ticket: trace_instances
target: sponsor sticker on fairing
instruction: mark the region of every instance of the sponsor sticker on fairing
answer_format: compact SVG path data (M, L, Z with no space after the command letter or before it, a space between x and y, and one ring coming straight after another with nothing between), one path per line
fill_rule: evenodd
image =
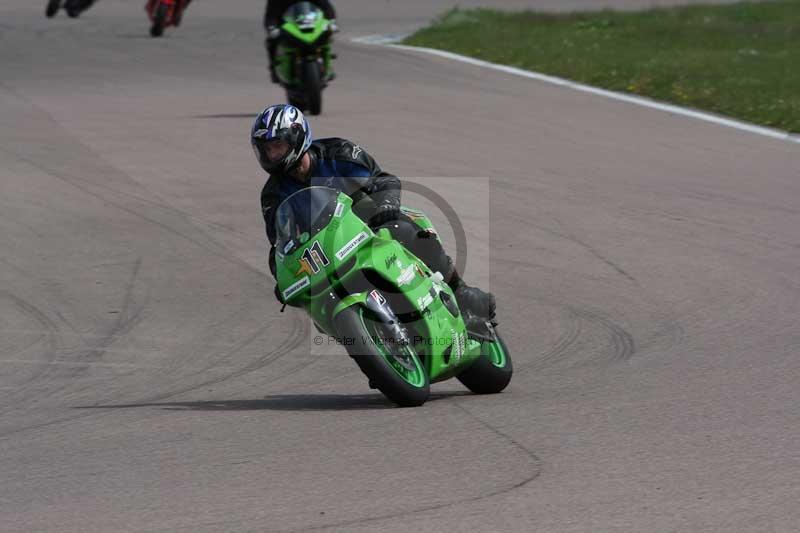
M344 204L340 202L338 202L336 208L335 207L334 217L341 217L344 209Z
M403 286L408 284L412 282L415 277L415 265L410 265L402 270L401 274L396 281L399 286Z
M346 244L335 254L338 260L342 260L355 250L361 243L367 240L368 236L365 232L361 232Z
M462 334L451 329L452 341L453 349L456 360L460 360L464 353L465 349L465 336Z
M381 296L380 291L374 290L370 292L370 297L380 306L384 306L386 303L386 301L382 294Z
M289 286L288 288L283 291L283 299L287 300L294 295L300 291L304 289L310 285L310 280L308 276L305 277Z
M426 308L433 303L433 296L429 294L427 294L417 299L417 304L420 309L424 309Z

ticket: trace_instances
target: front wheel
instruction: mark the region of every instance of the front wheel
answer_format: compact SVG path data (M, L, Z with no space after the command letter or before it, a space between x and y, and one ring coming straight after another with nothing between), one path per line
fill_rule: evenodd
M392 330L391 326L364 314L369 313L362 307L351 308L341 311L334 319L334 327L346 349L369 380L371 386L378 389L391 401L401 407L410 407L422 405L428 399L430 387L429 377L418 356L410 343L403 343Z
M287 101L289 104L302 110L304 109L305 105L303 98L293 91L287 91Z
M481 342L481 356L470 366L458 375L457 379L471 391L477 394L491 394L498 393L505 389L510 381L513 371L513 367L509 351L501 337L495 331L496 342L485 341Z
M308 110L311 115L320 115L322 106L322 83L321 79L320 66L318 61L307 61L303 66L303 79L306 96L306 101Z
M60 0L49 0L47 4L45 13L47 18L52 18L56 14L60 7Z

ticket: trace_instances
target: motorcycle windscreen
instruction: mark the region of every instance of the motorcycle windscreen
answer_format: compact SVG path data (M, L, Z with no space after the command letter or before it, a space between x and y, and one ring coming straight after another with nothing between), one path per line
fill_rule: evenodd
M327 187L311 186L300 190L291 195L280 204L276 212L275 220L277 241L276 245L278 250L286 254L308 241L309 238L319 232L329 224L335 212L339 191Z
M324 16L323 13L317 6L310 2L305 1L303 2L297 2L288 8L283 17L286 22L295 23L300 30L313 30L320 19Z

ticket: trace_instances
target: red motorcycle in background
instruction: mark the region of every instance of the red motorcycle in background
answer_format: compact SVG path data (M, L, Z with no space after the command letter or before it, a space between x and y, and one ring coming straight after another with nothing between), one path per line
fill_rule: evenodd
M151 37L158 37L162 35L166 27L180 25L183 12L192 0L148 0L145 9L151 22L150 33Z

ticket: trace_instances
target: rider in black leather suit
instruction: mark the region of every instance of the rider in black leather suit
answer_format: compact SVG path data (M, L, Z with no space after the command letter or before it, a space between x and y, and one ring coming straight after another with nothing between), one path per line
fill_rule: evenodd
M433 271L441 273L454 292L460 308L467 318L473 317L482 320L493 319L495 310L495 299L491 294L465 284L436 236L422 230L400 209L401 183L397 177L382 170L375 160L357 144L341 138L322 139L312 142L310 129L307 121L300 110L290 105L281 104L267 108L258 115L251 130L251 143L261 165L270 176L261 192L261 205L270 247L269 264L271 272L275 275L275 211L282 201L294 193L308 186L323 185L340 190L355 199L366 194L374 205L367 223L376 230L384 226L398 240Z

